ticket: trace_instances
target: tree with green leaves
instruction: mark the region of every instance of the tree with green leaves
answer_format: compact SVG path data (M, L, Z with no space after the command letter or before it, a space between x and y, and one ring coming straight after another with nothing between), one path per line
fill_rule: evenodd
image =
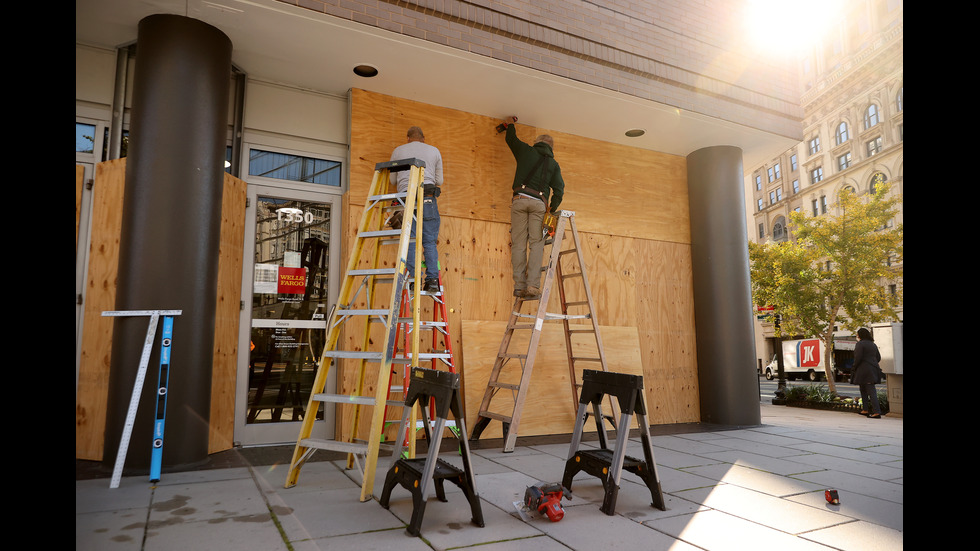
M781 242L749 243L753 295L756 305L774 307L773 313L781 316L780 330L785 334L820 337L826 345L824 368L831 391L836 392L831 366L833 335L836 325L854 331L875 322L898 320L897 310L902 304L903 229L901 224L890 228L902 201L899 195L889 195L889 187L881 182L867 195L859 196L849 188L842 189L831 212L817 217L794 211L790 216L791 239Z

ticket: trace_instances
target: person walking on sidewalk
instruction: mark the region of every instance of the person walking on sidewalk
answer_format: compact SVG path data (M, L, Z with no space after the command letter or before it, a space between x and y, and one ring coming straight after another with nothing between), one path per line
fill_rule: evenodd
M554 157L554 142L551 136L544 134L537 137L533 146L517 138L515 126L516 117L512 117L506 124L506 142L517 162L512 188L513 194L511 209L511 250L514 287L514 296L529 299L540 298L540 281L544 242L542 224L546 211L556 214L563 197L564 185L559 164Z
M858 341L855 346L854 355L854 365L852 373L851 383L859 386L862 399L862 413L870 418L881 418L881 410L875 385L881 382L881 372L879 364L881 358L879 350L875 343L869 330L865 328L860 328L857 333Z
M427 292L439 292L439 271L437 243L441 221L437 200L440 194L443 181L443 166L441 153L436 147L426 144L424 134L419 126L411 126L407 132L407 142L395 148L391 156L391 160L399 160L413 158L419 159L425 162L422 186L420 191L424 194L422 212L423 223L421 240L425 267L425 281L423 290ZM407 254L407 265L410 276L414 276L416 224L413 217L410 242ZM407 192L410 172L400 171L390 174L391 183L397 185L397 192L402 193Z

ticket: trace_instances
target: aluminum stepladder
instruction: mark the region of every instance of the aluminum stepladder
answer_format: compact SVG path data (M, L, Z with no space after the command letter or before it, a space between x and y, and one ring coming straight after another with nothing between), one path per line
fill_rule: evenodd
M124 465L146 376L152 346L155 340L156 330L162 315L163 321L158 379L157 399L155 405L154 423L151 455L150 482L159 482L162 463L166 406L166 398L169 386L170 356L172 342L174 317L182 314L182 310L140 310L138 311L106 311L101 314L106 317L149 316L150 318L132 395L122 433L112 476L110 482L110 488L119 488Z
M562 319L565 337L573 411L577 409L579 382L579 363L597 364L603 372L608 370L601 339L594 303L589 285L580 239L575 223L574 212L564 210L559 213L554 235L549 241L552 245L539 300L533 316L521 314L521 305L531 299L517 298L496 358L471 436L473 440L477 440L491 420L500 420L503 425L504 439L503 452L512 452L515 446L523 407L526 398L541 333L545 321ZM572 336L578 334L594 335L595 356L577 356L573 355ZM511 391L513 398L512 412L508 414L490 410L493 399L501 389ZM509 346L516 330L531 330L527 353L510 353ZM561 308L561 314L549 314L546 310L553 284L557 279ZM567 280L580 280L584 291L580 300L570 301L565 285ZM515 359L520 365L520 383L504 382L500 376L506 371L513 377L515 369L505 370ZM577 271L568 272L561 259L572 254L577 262ZM615 406L611 403L606 419L616 426ZM566 232L571 236L572 248L562 249ZM572 319L588 319L592 324L570 324ZM521 318L533 318L532 323L520 323Z
M480 500L477 490L468 444L465 437L465 426L458 374L449 372L414 367L411 371L411 378L406 394L405 405L397 439L398 445L393 456L393 462L387 473L379 504L388 509L391 492L395 485L400 485L411 492L413 499L413 516L406 530L410 535L418 536L426 504L430 484L435 486L437 498L443 502L447 501L443 483L448 480L460 488L470 504L473 524L483 527L484 522ZM401 458L401 449L410 425L410 413L416 403L421 407L424 420L429 418L428 405L431 401L433 425L423 422L428 445L426 458ZM460 432L452 433L459 439L463 469L438 458L442 436L450 412L459 424Z
M420 296L428 296L433 299L432 320L420 320L419 329L431 331L432 338L430 352L425 354L420 354L420 361L429 361L431 370L444 366L451 374L456 372L445 298L445 290L440 266L438 278L438 292L421 291ZM407 314L411 312L414 292L404 288L402 296L396 344L400 337L404 337L405 343L401 349L396 349L396 357L409 358L409 342L413 320ZM399 385L394 383L397 372L393 369L388 391L389 403L393 401L391 397L392 393L405 393L410 381L411 372L406 361L402 375L403 384ZM405 443L408 457L414 458L417 431L422 428L423 421L416 418L413 411L412 424L416 427L416 431L408 431ZM455 420L446 421L446 427L453 431L457 429ZM398 420L389 420L387 410L385 414L386 424L398 423ZM430 428L434 426L435 418L430 416ZM434 406L430 410L434 416ZM441 345L439 341L441 337L443 341ZM423 273L425 265L423 261Z
M399 298L408 281L407 254L412 224L408 215L399 230L384 229L386 212L399 209L421 211L424 162L417 159L404 159L377 164L336 306L329 317L325 343L285 484L286 489L295 486L303 464L318 449L348 453L348 467L355 464L362 473L361 502L371 499L382 434L387 393L394 357L396 327L400 305ZM324 403L340 403L354 406L351 436L345 441L318 439L311 436L317 409ZM357 365L354 394L326 394L325 389L330 368L341 360L349 361ZM352 319L363 323L363 339L358 350L342 350L338 348L341 330ZM402 193L388 193L389 174L404 170L410 170L408 190ZM357 430L362 407L372 407L370 433L366 440L358 440ZM363 395L367 363L378 364L374 396ZM393 267L381 267L381 249L397 242L397 250ZM422 216L417 217L415 275L419 276L421 265ZM371 339L372 321L380 321L384 327L383 338ZM418 364L418 334L415 330L411 345L413 353L408 361ZM418 296L412 313L413 325L417 328L419 321ZM388 294L379 293L377 286L392 285ZM364 250L367 243L373 244L373 251ZM357 300L364 300L362 309L358 307ZM367 267L362 266L362 256L367 262Z
M644 398L643 376L637 375L585 370L576 423L561 484L571 492L573 476L583 470L601 480L604 490L604 499L600 510L609 516L614 515L623 470L634 473L642 479L651 493L652 505L662 510L666 509L651 442ZM598 420L602 417L600 403L606 395L616 398L620 407L621 415L615 448L609 450L604 424ZM593 409L600 442L600 449L587 448L579 449L587 409L591 405ZM637 416L644 458L640 460L626 455L631 419L634 414Z

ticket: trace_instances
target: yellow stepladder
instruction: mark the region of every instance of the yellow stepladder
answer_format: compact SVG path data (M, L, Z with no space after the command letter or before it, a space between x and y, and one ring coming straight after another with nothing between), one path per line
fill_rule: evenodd
M285 483L286 488L296 486L303 463L318 449L348 453L348 466L356 466L362 473L361 502L372 498L376 467L383 433L385 405L404 406L401 402L387 402L387 396L395 347L395 328L400 310L400 298L410 276L407 271L407 255L410 239L416 239L415 279L421 276L421 254L422 216L417 217L416 238L411 236L412 222L411 211L422 212L424 162L417 159L404 159L377 164L336 306L329 317L324 348L319 361L310 397ZM322 404L328 403L354 405L353 427L347 440L328 440L311 437L316 414ZM325 390L330 370L340 360L353 361L357 368L355 389L352 394L327 394ZM346 321L359 320L364 322L364 337L359 350L342 350L337 347ZM409 186L406 192L388 193L390 172L410 170ZM415 368L420 358L418 351L419 300L417 296L414 302L412 355L406 360ZM357 429L363 407L373 408L369 435L366 440L358 440ZM363 395L365 376L369 364L378 364L378 377L373 395ZM386 212L404 208L405 214L401 229L385 229ZM395 266L381 267L381 248L397 243ZM384 336L380 341L371 339L371 320L381 321L384 326ZM378 293L378 286L391 285L390 293ZM375 244L370 254L365 254L365 245L368 241ZM362 256L369 260L367 268L361 265ZM413 291L417 295L420 291L418 284ZM363 300L362 307L356 307L358 300Z

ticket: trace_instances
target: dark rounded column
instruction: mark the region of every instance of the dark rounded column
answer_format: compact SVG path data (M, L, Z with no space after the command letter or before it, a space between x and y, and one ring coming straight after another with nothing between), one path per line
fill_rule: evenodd
M730 425L758 425L761 421L755 359L751 291L748 254L741 149L730 146L715 146L696 151L688 156L688 174L698 371L701 414L701 421Z
M163 467L179 468L207 460L221 206L231 68L232 43L222 32L198 20L172 15L152 15L140 21L137 45L116 300L116 310L182 310L182 315L175 317L165 432ZM109 388L104 463L111 465L115 462L149 322L149 317L123 317L115 319ZM127 472L149 469L161 337L158 330L126 461Z

